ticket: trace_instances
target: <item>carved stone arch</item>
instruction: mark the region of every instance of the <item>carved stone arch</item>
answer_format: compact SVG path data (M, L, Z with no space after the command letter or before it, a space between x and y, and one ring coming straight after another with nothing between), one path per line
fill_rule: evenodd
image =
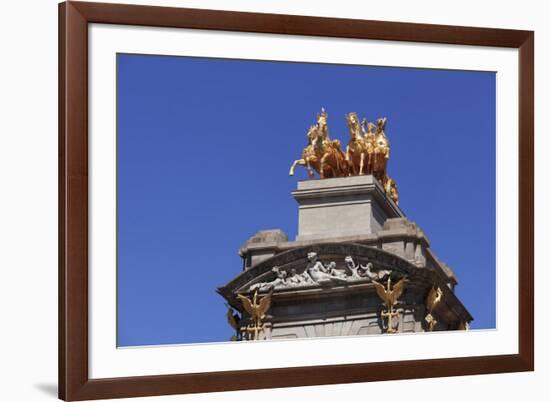
M278 267L282 270L289 271L294 268L299 274L303 272L308 262L307 255L311 252L317 253L319 260L327 263L334 261L338 269L345 269L345 256L351 256L357 264L363 264L372 263L375 270L388 270L407 277L411 280L423 282L433 282L433 273L424 269L420 269L411 262L384 250L374 247L356 243L318 243L313 245L300 247L279 253L259 263L253 267L244 271L225 286L217 291L229 300L233 300L237 293L246 292L249 286L260 281L272 281L277 275L272 271L273 267Z

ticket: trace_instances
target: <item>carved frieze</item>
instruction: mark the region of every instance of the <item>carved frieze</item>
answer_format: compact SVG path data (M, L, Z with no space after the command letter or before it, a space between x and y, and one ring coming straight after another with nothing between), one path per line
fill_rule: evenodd
M277 266L273 267L271 271L275 275L274 279L267 281L259 281L254 283L249 286L248 291L252 292L257 290L261 292L284 289L293 288L342 285L357 282L368 282L374 280L381 280L390 275L391 271L386 269L380 269L376 270L373 263L369 262L364 265L356 263L352 256L346 256L340 269L335 261L331 261L327 263L320 260L316 252L310 251L307 255L307 262L299 274L296 268L291 268L287 270L281 268Z

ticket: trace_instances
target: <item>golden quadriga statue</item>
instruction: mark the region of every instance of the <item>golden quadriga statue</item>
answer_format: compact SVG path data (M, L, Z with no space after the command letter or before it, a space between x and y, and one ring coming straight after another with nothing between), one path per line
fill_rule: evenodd
M385 133L386 117L377 119L376 124L367 122L365 118L361 123L355 112L347 113L346 119L350 137L345 154L341 149L340 140L330 140L327 123L328 115L324 108L317 116L317 123L309 128L307 134L308 144L303 150L301 159L295 160L290 169L289 175L294 175L295 168L299 165L306 167L310 178L314 178L314 171L316 171L321 179L335 177L344 177L357 175L372 174L380 182L391 199L398 205L398 193L395 181L387 175L387 164L390 154L390 145Z

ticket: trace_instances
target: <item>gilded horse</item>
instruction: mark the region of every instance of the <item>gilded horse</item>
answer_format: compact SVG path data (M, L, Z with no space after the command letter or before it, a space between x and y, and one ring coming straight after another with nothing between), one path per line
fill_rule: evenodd
M322 178L349 176L349 171L348 164L344 154L341 149L339 140L331 140L328 135L327 114L323 108L321 112L317 117L317 124L310 127L307 134L308 140L308 144L304 149L302 153L302 158L295 160L290 169L289 175L293 176L296 165L306 166L310 178L314 177L313 170L317 171L321 179Z
M350 135L350 139L346 149L346 161L348 161L350 172L353 175L363 175L368 171L369 159L367 151L367 144L363 134L362 125L360 125L357 114L354 112L346 114L346 120Z
M321 142L318 142L317 127L311 125L307 133L308 144L303 150L301 159L295 160L290 168L289 175L293 177L295 169L297 165L305 166L307 170L309 177L312 178L314 177L314 173L312 169L319 171L320 162L320 158L318 156L318 149L316 149Z
M320 178L341 177L345 177L349 176L349 166L344 153L341 149L340 140L328 140L323 147L323 154L319 169Z
M373 174L374 156L375 138L376 140L375 132L376 124L369 122L364 118L361 124L364 133L364 139L367 152L367 159L366 174Z
M318 171L321 178L336 177L345 177L349 175L349 164L344 153L342 152L340 141L336 139L332 141L329 137L328 128L328 115L324 108L322 108L321 113L317 115L317 123L318 135L322 145L322 155L319 169Z
M373 174L384 186L387 176L386 172L387 168L387 162L390 156L390 149L389 142L384 131L387 119L385 117L377 119L376 126L376 131L374 139L373 168Z

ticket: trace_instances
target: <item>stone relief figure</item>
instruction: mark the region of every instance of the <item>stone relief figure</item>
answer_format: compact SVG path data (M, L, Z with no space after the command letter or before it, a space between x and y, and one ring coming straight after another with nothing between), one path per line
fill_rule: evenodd
M326 284L338 282L346 282L345 277L340 276L340 271L336 270L336 262L331 262L326 266L320 261L318 259L317 253L313 252L309 252L307 256L308 260L309 261L305 271L307 272L313 281L319 284ZM333 274L332 271L338 271L337 275Z
M287 284L287 278L288 274L285 270L281 270L276 266L271 269L276 275L276 279L270 282L260 282L252 285L249 289L251 291L257 290L261 292L268 291L272 290L278 287L285 287Z
M336 262L332 261L326 264L319 260L317 253L313 252L308 252L307 257L308 261L304 270L299 274L294 267L287 271L278 267L273 267L271 271L275 274L275 278L271 281L255 283L249 286L248 291L251 292L255 291L264 292L280 289L314 286L323 286L345 284L360 281L368 281L383 280L392 272L388 270L374 270L373 262L368 262L366 265L356 264L351 256L346 256L344 260L344 268L338 268Z
M363 270L361 266L357 264L357 266L351 256L346 256L345 258L345 262L346 266L351 273L353 273L350 275L354 278L359 279L363 278Z
M360 264L356 264L351 256L346 256L345 261L346 265L352 273L352 277L360 279L364 279L367 278L371 280L382 280L392 272L388 270L378 270L377 272L373 272L373 266L372 262L369 262L364 266Z
M331 276L339 278L348 279L349 275L346 269L338 269L335 262L331 262L327 267L328 268L328 272Z
M311 278L307 272L300 274L297 273L296 269L293 268L290 270L291 274L288 280L289 286L301 286L306 285L314 283L313 282Z

